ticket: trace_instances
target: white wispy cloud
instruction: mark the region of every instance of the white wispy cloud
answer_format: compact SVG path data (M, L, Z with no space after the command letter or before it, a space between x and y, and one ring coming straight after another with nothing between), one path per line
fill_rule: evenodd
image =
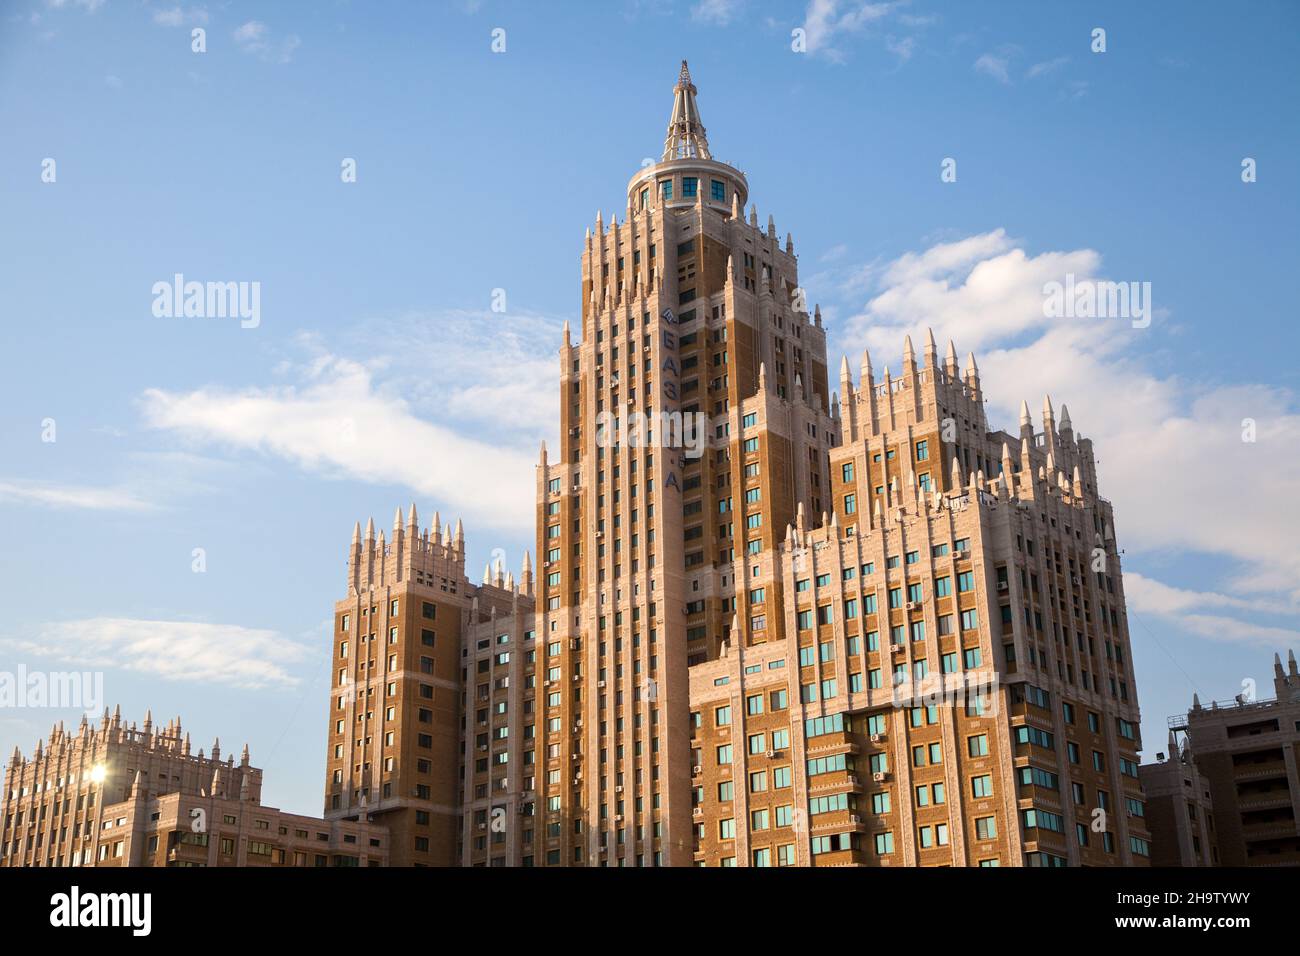
M1060 56L1050 60L1039 62L1030 66L1026 73L1027 78L1035 78L1053 72L1063 66L1070 61L1070 56Z
M1004 56L999 56L989 53L985 53L978 57L974 63L975 71L992 77L1003 84L1010 84L1009 67L1009 60Z
M261 21L251 20L242 24L232 32L232 38L240 50L246 54L255 55L268 62L283 63L291 62L293 55L302 43L297 34L289 34L281 40L275 40L268 25Z
M103 6L106 0L45 0L45 4L49 9L77 8L89 13L93 13Z
M1199 634L1209 637L1270 640L1283 636L1269 623L1247 623L1243 615L1272 613L1300 602L1300 551L1294 544L1294 522L1282 519L1300 497L1300 404L1292 390L1261 383L1224 384L1161 374L1145 356L1168 315L1157 306L1151 329L1133 329L1129 319L1048 319L1043 315L1044 284L1072 273L1079 279L1103 279L1101 255L1091 249L1031 253L1000 229L911 252L874 271L874 296L844 320L836 337L852 353L869 346L878 371L900 352L904 334L921 343L928 325L942 344L946 338L977 354L992 427L1013 427L1022 397L1035 410L1049 391L1057 406L1069 404L1076 433L1094 439L1102 492L1114 502L1119 540L1130 552L1203 554L1225 559L1230 568L1217 590L1225 598L1190 601L1174 612L1174 591L1136 577L1138 600L1161 603ZM855 270L848 268L819 277L826 284L855 281ZM1256 441L1243 441L1243 420L1255 421ZM1229 614L1204 614L1214 607Z
M900 4L894 2L866 2L862 0L852 0L843 3L839 0L810 0L802 27L805 33L806 52L811 55L822 55L833 60L841 60L844 54L834 46L837 38L860 32L867 26L883 19Z
M224 624L100 617L39 624L30 635L0 638L7 657L19 654L92 670L120 670L144 674L163 680L225 685L247 689L290 688L301 681L291 670L297 665L317 659L314 647L288 639L272 630Z
M727 25L734 19L744 5L744 0L698 0L692 8L691 12L692 18L698 21L720 25Z
M911 58L915 50L916 42L915 38L909 37L895 38L893 35L886 37L886 48L902 62L905 62Z
M469 437L448 427L455 415L439 414L437 422L416 416L407 398L390 385L376 383L372 369L352 360L321 353L297 385L232 389L213 386L186 392L146 390L141 403L146 423L198 443L212 443L284 459L318 474L385 484L401 484L419 493L435 497L442 508L495 528L530 529L534 521L535 453L505 444L488 430ZM514 409L507 398L481 395L484 407L476 409L482 415L535 414L532 408ZM460 402L472 405L476 395L462 392Z
M150 501L143 498L134 490L122 487L103 487L14 480L0 480L0 502L10 502L51 507L111 511L142 511L151 509L156 506Z
M160 26L177 27L187 24L206 24L209 20L209 15L205 7L200 6L184 7L179 4L171 7L156 9L153 14L153 21Z

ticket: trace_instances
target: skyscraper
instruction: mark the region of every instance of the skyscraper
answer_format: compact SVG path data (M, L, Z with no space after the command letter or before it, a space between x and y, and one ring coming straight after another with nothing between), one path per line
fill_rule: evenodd
M662 159L631 176L623 218L597 216L581 251L581 339L566 325L560 353L560 444L537 465L537 579L526 556L518 585L497 566L474 588L464 576L464 538L396 519L392 542L354 532L347 599L337 606L327 814L390 823L393 862L487 865L1132 865L1149 859L1137 765L1139 720L1112 509L1099 495L1091 443L1045 398L1040 431L1024 404L1017 433L989 430L975 356L960 368L952 342L942 362L931 334L918 357L908 338L899 374L877 373L864 353L857 382L843 359L838 394L831 394L821 313L804 301L792 237L779 240L773 217L761 228L744 173L713 158L686 63L681 64Z

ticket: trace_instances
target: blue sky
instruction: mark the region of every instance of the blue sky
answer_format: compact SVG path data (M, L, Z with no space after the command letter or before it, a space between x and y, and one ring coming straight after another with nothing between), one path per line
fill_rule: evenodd
M466 520L472 579L498 548L513 569L532 540L533 460L556 426L556 356L563 320L577 320L580 241L599 210L622 213L627 178L661 149L679 59L689 57L714 155L745 170L760 217L793 234L804 284L825 315L833 351L897 366L904 334L928 327L978 356L994 427L1010 427L1022 397L1037 414L1045 390L1097 444L1101 489L1115 504L1148 757L1164 747L1164 720L1191 700L1231 698L1251 678L1270 697L1272 651L1300 645L1296 499L1300 497L1294 277L1299 251L1300 7L1261 1L1239 16L1211 3L903 3L653 0L584 4L26 2L0 4L0 316L6 373L0 385L0 556L8 614L0 630L0 669L103 667L106 697L132 719L182 714L198 745L250 746L272 804L319 813L324 749L327 620L344 587L345 550L356 519L389 527L395 506ZM1152 283L1155 319L1147 330L1102 320L1045 320L1040 287L1064 274ZM244 330L235 319L155 318L151 286L179 272L194 280L260 282L260 325ZM0 710L0 755L24 749L74 711ZM1092 28L1106 29L1106 52L1090 52ZM957 160L957 182L939 181L944 158ZM343 159L357 160L357 182L340 182ZM207 53L191 52L192 28L205 29ZM1241 182L1244 157L1256 160L1257 182ZM1242 442L1242 419L1256 421L1256 441ZM505 52L491 52L493 29L505 29ZM41 182L44 159L55 159L56 182ZM506 312L490 311L494 289L505 290ZM205 549L206 572L192 571L193 549Z

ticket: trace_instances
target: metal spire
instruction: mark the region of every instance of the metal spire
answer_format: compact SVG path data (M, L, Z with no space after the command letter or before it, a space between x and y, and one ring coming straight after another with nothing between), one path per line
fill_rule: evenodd
M705 129L701 121L695 97L697 91L692 82L687 63L683 59L679 78L674 88L674 106L667 132L662 161L691 158L711 159Z

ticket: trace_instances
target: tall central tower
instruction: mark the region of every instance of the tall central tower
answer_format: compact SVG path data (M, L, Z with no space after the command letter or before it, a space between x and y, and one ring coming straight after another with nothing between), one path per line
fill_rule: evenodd
M566 339L561 350L561 438L558 456L543 455L540 469L538 639L546 676L538 729L546 776L544 803L573 815L561 853L565 862L597 862L614 848L635 843L637 855L668 865L692 862L691 754L688 667L724 654L744 599L746 562L772 552L801 505L818 514L829 499L826 453L833 438L826 383L825 335L803 306L791 239L778 243L774 221L759 229L756 210L743 218L749 187L742 171L713 159L686 62L682 62L661 161L638 171L629 182L624 219L597 217L581 255L581 344ZM740 495L763 506L745 518Z

